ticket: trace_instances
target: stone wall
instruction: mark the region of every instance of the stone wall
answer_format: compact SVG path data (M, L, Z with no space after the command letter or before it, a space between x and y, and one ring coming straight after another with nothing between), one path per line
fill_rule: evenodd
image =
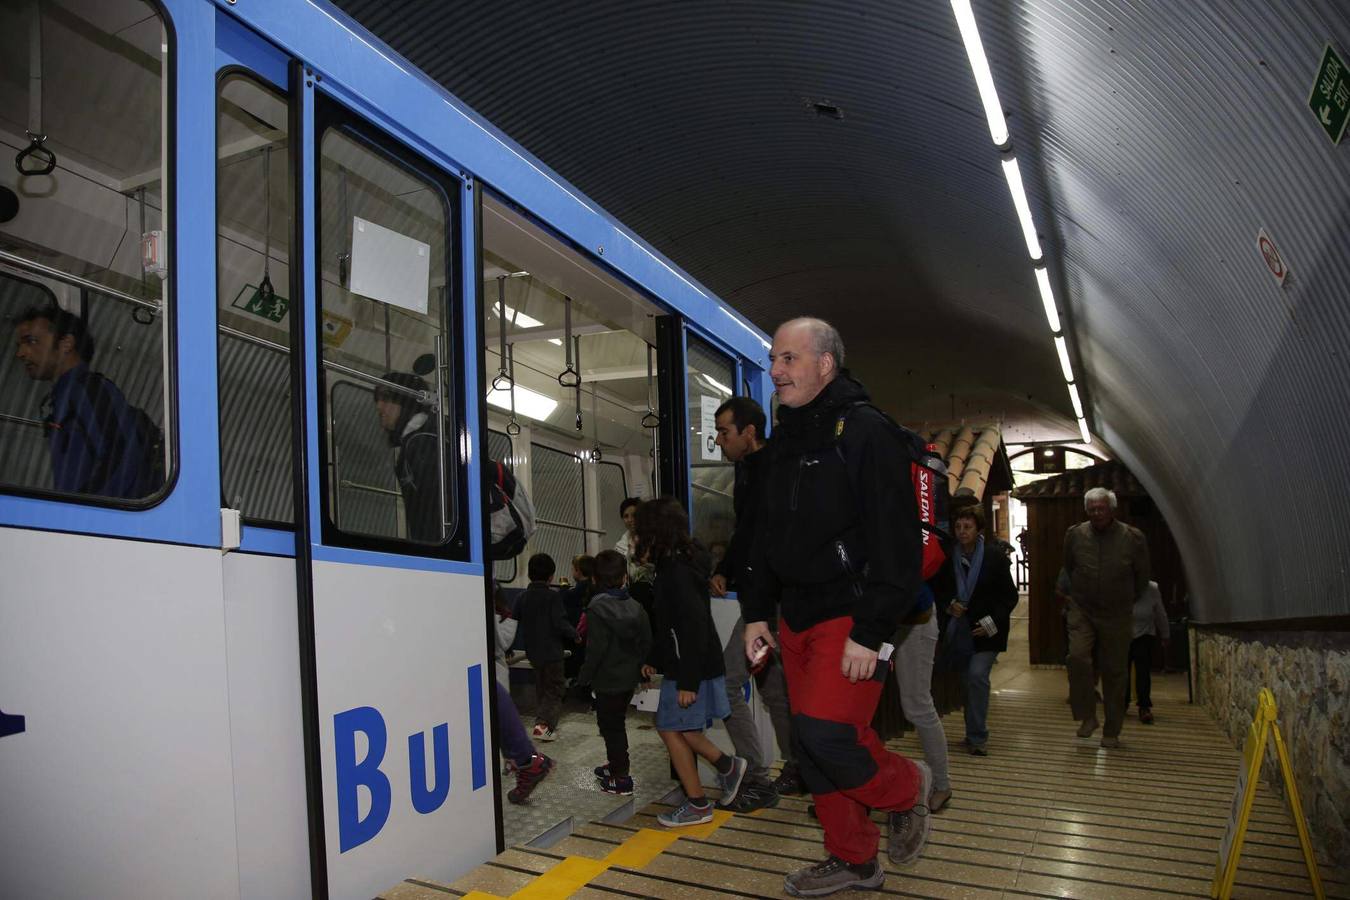
M1251 724L1260 688L1268 686L1275 698L1280 729L1287 743L1304 812L1315 844L1324 858L1344 864L1350 857L1350 632L1265 632L1203 627L1197 631L1196 696L1240 749ZM1265 757L1262 786L1283 799L1285 792L1272 740Z

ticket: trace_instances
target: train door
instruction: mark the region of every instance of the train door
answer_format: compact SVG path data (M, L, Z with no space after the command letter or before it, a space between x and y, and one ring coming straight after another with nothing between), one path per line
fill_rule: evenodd
M477 485L471 477L476 381L465 365L465 334L475 332L464 304L463 221L468 184L343 104L338 86L325 85L293 63L292 90L299 115L297 163L304 277L294 364L297 434L296 556L301 615L302 671L314 886L334 897L368 897L413 872L444 880L495 852L492 793L487 758L485 595Z

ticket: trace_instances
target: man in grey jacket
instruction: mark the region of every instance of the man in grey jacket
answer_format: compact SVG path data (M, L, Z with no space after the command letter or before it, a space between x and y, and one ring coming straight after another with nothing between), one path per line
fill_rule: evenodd
M1101 678L1105 720L1101 747L1112 749L1120 746L1119 735L1125 715L1129 648L1133 633L1133 601L1145 590L1149 579L1149 555L1143 532L1116 519L1117 498L1113 492L1099 487L1087 491L1084 500L1088 521L1072 527L1065 533L1064 568L1070 583L1068 614L1070 697L1074 718L1081 722L1077 735L1089 738L1098 728L1094 690L1093 650L1097 649L1097 666Z

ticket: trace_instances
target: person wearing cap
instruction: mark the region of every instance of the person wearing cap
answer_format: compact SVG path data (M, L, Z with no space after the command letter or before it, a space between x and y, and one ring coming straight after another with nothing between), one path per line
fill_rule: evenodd
M397 448L395 473L404 503L408 539L432 544L443 539L442 513L440 499L440 456L436 423L415 394L429 391L428 383L418 375L402 372L389 372L381 378L384 383L376 388L374 398L378 418L391 446Z

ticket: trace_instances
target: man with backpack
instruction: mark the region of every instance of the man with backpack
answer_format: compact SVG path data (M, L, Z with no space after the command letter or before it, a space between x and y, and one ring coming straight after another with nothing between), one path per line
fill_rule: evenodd
M825 833L826 860L788 875L785 887L793 896L819 896L850 888L878 889L885 874L877 859L879 830L869 817L869 808L889 813L888 857L901 866L917 860L931 828L926 804L933 781L928 766L887 751L870 725L891 663L878 653L915 603L920 580L922 538L911 470L915 450L907 434L870 403L865 389L843 369L844 349L836 329L820 319L796 319L779 326L771 350L771 376L780 401L779 421L765 451L769 454L744 602L746 655L761 657L764 646L780 648L791 701L797 762ZM767 624L776 604L782 608L777 641Z
M163 484L163 456L162 433L145 412L130 405L119 388L105 376L90 369L96 346L83 319L56 306L30 308L20 316L15 326L16 357L32 380L52 382L51 393L44 402L44 421L52 467L54 488L58 491L137 500L154 492Z

